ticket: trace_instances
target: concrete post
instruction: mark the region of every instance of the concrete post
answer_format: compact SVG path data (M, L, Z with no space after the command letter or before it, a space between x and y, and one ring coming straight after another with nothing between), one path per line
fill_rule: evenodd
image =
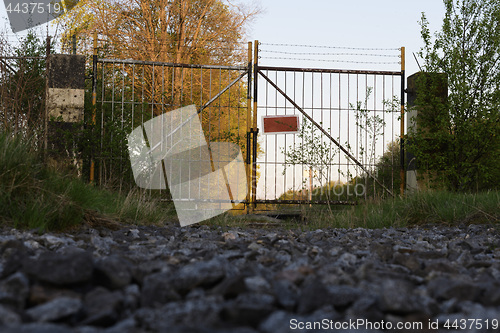
M73 170L80 176L82 163L76 145L78 136L83 128L84 112L85 61L84 55L75 55L53 54L48 57L47 70L48 90L47 99L48 131L48 147L49 163L54 165L58 168Z
M425 134L446 129L438 126L422 128L422 117L428 118L438 116L429 113L435 108L428 107L433 103L430 97L420 100L420 104L417 105L417 98L419 93L419 89L428 89L428 96L437 97L444 102L448 98L447 77L445 73L430 73L418 72L408 77L407 82L407 97L408 101L407 120L407 132L410 137L416 134L419 129L424 139L429 140ZM434 176L432 172L424 172L418 170L419 166L416 157L410 149L406 149L406 154L405 158L406 164L406 188L408 192L413 192L430 188L429 183ZM425 86L421 84L420 79L426 79L434 84Z

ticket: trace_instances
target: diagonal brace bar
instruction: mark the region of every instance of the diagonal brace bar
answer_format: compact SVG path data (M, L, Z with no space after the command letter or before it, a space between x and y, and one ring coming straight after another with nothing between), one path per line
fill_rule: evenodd
M218 98L240 80L249 73L245 72L244 72L237 78L230 83L216 95L212 98L206 103L197 110L197 113L191 116L178 126L170 132L167 136L168 137L172 136L174 134L181 128L189 122L196 116L198 116L201 112ZM150 153L157 148L162 144L162 141L160 141L147 152Z
M298 105L282 90L270 79L261 71L259 69L259 74L272 86L289 102L298 110L310 121L328 138L340 149L358 166L370 177L374 179L378 185L379 185L392 196L394 197L394 194L385 186L367 169L345 148L338 142L324 129L310 116Z
M206 103L202 106L199 108L198 113L200 113L207 107L217 99L228 90L235 84L249 73L247 72L243 72L234 80L230 83L223 89Z

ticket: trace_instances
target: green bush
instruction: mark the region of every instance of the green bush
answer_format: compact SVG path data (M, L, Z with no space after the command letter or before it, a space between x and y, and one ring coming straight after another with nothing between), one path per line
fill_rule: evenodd
M163 206L159 203L135 191L129 192L128 196L122 196L112 192L99 189L78 179L71 175L65 175L44 165L42 156L33 149L34 145L30 141L6 132L0 132L0 221L13 227L46 230L61 230L81 225L88 214L95 215L103 215L107 218L130 223L152 223L159 222L171 217L173 211L171 206Z

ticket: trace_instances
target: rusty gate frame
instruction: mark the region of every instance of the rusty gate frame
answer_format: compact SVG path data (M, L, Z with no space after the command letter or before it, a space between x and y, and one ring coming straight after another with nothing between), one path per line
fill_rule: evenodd
M237 83L247 77L246 106L246 150L245 165L247 181L247 198L243 201L237 201L244 204L244 209L248 209L251 195L251 181L250 177L251 171L251 119L252 82L253 84L252 76L253 72L252 61L252 52L253 46L252 42L248 42L248 62L246 66L203 65L189 64L183 64L163 62L132 60L98 58L97 37L94 40L94 52L92 58L92 72L91 76L92 82L92 109L90 117L90 125L93 131L99 126L97 119L97 105L100 101L101 105L106 102L103 95L98 101L97 85L98 87L98 66L100 63L104 74L104 65L109 64L115 65L150 66L157 66L170 68L174 69L179 68L183 69L187 68L191 69L210 70L223 70L239 72L237 77L219 90L220 91L203 104L197 106L197 114L199 115ZM96 148L92 147L89 164L89 183L96 183L96 161L98 158L96 152ZM234 209L235 205L235 201L231 200ZM163 200L171 201L171 197ZM103 79L103 73L101 79Z
M342 145L334 138L319 124L310 116L284 91L263 72L265 71L288 72L315 73L356 74L380 75L385 76L400 76L401 80L400 103L400 177L401 181L400 188L400 196L404 196L405 184L404 149L405 95L405 47L400 47L401 71L350 70L288 67L264 66L259 65L259 40L254 41L254 60L253 69L254 75L253 98L253 126L248 134L252 136L252 185L251 204L254 209L259 204L275 203L282 204L302 204L306 202L297 200L258 200L256 195L257 185L257 160L258 138L259 130L257 125L258 93L258 80L260 76L268 83L297 110L318 129L353 162L359 167L385 191L394 198L395 194L389 189ZM320 204L331 203L331 201L315 201L311 203ZM339 201L335 204L352 204L349 202L343 202Z
M314 73L361 74L401 77L400 154L400 172L401 182L400 195L404 195L404 156L403 152L404 138L404 118L405 70L404 47L401 48L401 71L348 70L312 68L284 67L263 66L259 64L259 41L248 42L248 62L246 66L223 66L182 64L148 61L123 60L99 58L97 54L97 46L94 42L94 53L92 59L92 108L90 124L94 128L97 124L96 113L97 107L97 82L98 64L128 65L155 66L162 66L172 68L199 68L240 71L239 75L221 89L205 103L197 106L199 115L215 101L237 83L247 77L246 108L246 158L244 156L247 181L247 197L244 202L247 212L255 208L260 203L272 203L272 200L257 200L257 165L259 129L257 124L258 96L258 84L259 78L263 79L272 87L303 116L331 142L351 161L371 178L386 192L392 196L396 195L388 188L345 147L319 124L275 82L264 73L265 71L288 72ZM90 161L90 182L95 182L95 164L96 154L93 150ZM304 201L290 200L273 200L282 203L304 203ZM338 203L351 204L350 202L336 202ZM102 97L100 103L104 102Z

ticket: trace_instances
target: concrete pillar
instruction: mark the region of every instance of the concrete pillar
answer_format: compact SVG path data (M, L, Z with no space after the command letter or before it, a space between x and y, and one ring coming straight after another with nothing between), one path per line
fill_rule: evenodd
M48 90L47 97L48 135L48 149L49 163L54 165L59 168L76 170L77 174L81 175L81 165L82 165L77 146L77 138L83 129L84 111L85 64L85 57L80 55L51 54L48 59L47 70L47 86Z
M407 78L407 99L408 103L407 118L407 133L409 137L407 147L411 145L411 136L416 134L419 129L424 138L426 133L445 130L442 126L436 124L423 128L419 128L422 124L423 119L429 119L436 116L430 113L436 112L436 108L428 107L434 102L433 98L437 97L444 103L448 97L447 76L443 73L431 73L417 72ZM407 148L405 152L406 174L406 188L408 192L413 192L429 188L432 175L428 172L419 171L419 166L416 157L412 151ZM428 99L420 99L417 106L417 99L420 89L429 89L427 92Z

